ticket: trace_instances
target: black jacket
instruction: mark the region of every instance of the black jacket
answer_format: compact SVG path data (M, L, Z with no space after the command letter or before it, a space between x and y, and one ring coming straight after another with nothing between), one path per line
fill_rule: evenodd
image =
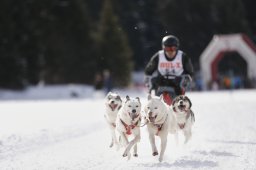
M179 92L180 90L179 84L182 78L178 77L177 78L172 80L168 79L167 79L161 75L158 71L159 53L160 52L156 52L152 57L149 62L146 66L145 71L145 75L148 76L152 76L153 73L157 72L156 76L153 80L153 88L158 88L154 86L171 86L175 88L178 94L181 92ZM190 58L183 52L182 57L183 72L182 75L187 74L189 74L192 78L193 76L193 66ZM174 60L176 56L175 57L171 59L166 56L166 53L165 55L166 59L169 61L170 61Z

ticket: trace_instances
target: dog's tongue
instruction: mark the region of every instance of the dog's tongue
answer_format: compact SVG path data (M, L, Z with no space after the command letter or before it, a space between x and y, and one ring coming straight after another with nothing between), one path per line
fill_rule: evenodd
M149 117L150 122L154 122L154 118L153 117Z
M116 105L118 104L111 104L109 105L113 112L116 108L118 106Z
M149 119L151 123L154 123L156 118L156 116L154 117L149 116Z
M183 111L185 110L185 105L179 105L178 108Z
M185 123L181 123L183 124L178 124L181 130L182 129L185 127Z

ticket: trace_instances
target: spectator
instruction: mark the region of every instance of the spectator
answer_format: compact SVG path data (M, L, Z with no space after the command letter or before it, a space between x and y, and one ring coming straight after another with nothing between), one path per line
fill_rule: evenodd
M104 70L103 74L104 82L103 81L104 85L104 89L106 94L111 91L113 87L111 74L110 74L109 70Z
M103 87L103 82L102 75L100 73L96 73L95 77L94 86L95 90L101 90Z

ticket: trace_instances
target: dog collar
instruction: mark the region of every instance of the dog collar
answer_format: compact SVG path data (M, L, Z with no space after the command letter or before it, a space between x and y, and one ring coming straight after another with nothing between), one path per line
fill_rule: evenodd
M131 135L132 134L131 130L135 128L138 124L138 122L142 119L138 119L138 120L135 124L127 125L120 117L120 120L125 127L126 131L127 136L128 135Z

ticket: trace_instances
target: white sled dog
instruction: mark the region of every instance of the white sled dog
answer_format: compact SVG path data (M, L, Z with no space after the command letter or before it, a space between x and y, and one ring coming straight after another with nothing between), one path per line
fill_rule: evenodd
M126 100L123 105L121 109L119 110L118 115L116 121L116 127L117 137L119 144L119 146L121 146L125 147L125 152L124 150L123 157L129 156L128 157L129 160L131 156L130 151L133 146L133 156L137 157L138 156L137 149L137 144L140 140L141 136L140 133L141 113L141 103L139 97L133 98L128 97L130 96L126 96ZM129 138L131 138L130 142Z
M110 92L106 95L105 100L105 112L104 116L107 123L111 132L111 142L110 147L111 147L115 144L117 144L116 136L115 132L116 124L116 120L117 114L120 109L122 106L122 100L120 96L116 93Z
M175 97L172 103L172 107L171 105L173 111L172 112L175 118L174 121L176 122L171 124L175 126L172 126L171 129L176 129L177 132L181 130L183 133L185 137L185 139L184 143L187 143L191 137L192 135L192 125L193 125L195 121L195 117L193 112L191 109L192 105L191 101L187 96L183 95L178 95L180 96Z
M173 119L171 113L170 115L171 110L169 106L163 101L163 96L161 95L160 97L156 96L152 97L153 96L149 95L148 100L145 106L144 110L146 114L146 118L148 122L147 124L147 128L149 133L149 138L152 149L152 155L154 156L158 155L158 151L156 146L155 143L155 136L159 136L161 140L161 148L159 157L158 161L162 162L167 143L167 138L169 130L169 127L171 119Z

